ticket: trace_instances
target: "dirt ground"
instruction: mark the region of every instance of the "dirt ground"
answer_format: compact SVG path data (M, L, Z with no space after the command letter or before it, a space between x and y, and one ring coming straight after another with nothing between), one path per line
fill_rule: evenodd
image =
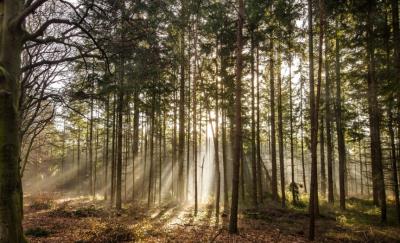
M84 197L68 197L56 194L34 196L26 196L24 200L24 228L27 239L31 242L73 242L77 243L100 242L110 243L117 242L307 242L306 238L308 221L306 210L282 209L277 205L270 203L258 210L242 210L239 216L239 235L230 235L227 230L228 215L223 213L217 223L214 210L211 205L203 205L196 216L193 215L193 208L179 205L175 203L164 204L149 209L144 205L137 203L126 204L121 211L117 212L102 201L94 201ZM400 227L396 226L385 226L351 223L351 215L338 215L333 212L324 214L317 220L317 242L400 242Z

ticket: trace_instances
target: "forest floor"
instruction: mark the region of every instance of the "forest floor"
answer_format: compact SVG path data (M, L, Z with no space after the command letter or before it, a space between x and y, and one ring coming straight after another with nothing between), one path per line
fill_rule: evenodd
M119 242L307 242L307 233L308 217L306 207L282 209L279 204L268 202L257 210L242 210L239 216L239 235L230 235L226 228L229 217L223 213L217 225L214 209L211 205L203 205L196 216L193 215L193 207L180 206L175 203L165 204L149 209L145 205L137 203L126 204L120 212L110 208L102 201L93 201L86 197L75 197L67 198L55 193L36 196L24 196L24 227L26 236L30 242L73 242L77 243L102 242L108 243ZM320 210L321 214L317 221L317 242L400 242L400 226L394 222L393 209L389 208L389 221L385 226L379 223L378 209L369 202L358 199L348 199L347 212L341 212L335 207L330 207L322 203Z

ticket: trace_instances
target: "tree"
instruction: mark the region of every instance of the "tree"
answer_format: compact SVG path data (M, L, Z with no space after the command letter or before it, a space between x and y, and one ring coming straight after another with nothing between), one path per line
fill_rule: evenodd
M281 191L281 204L284 209L286 206L285 183L285 178L284 163L283 134L283 127L282 106L282 79L280 71L281 69L281 60L280 47L278 47L279 52L278 55L278 71L279 69L278 78L278 133L279 155L280 169Z
M335 109L336 117L336 127L338 147L339 161L339 192L340 208L345 211L345 198L346 196L345 187L346 159L346 151L344 138L344 134L342 122L342 114L341 83L341 72L340 49L340 40L338 34L339 29L338 28L338 23L340 22L340 18L336 20L335 45L335 68L336 90L336 111Z
M22 188L19 168L20 170L21 140L19 135L20 127L20 111L18 110L21 94L19 89L20 85L22 72L35 67L45 64L55 64L67 61L73 61L81 58L84 53L75 57L64 57L59 60L37 62L31 65L23 67L21 65L21 56L23 49L23 45L30 41L35 41L45 43L50 43L58 41L61 43L69 37L41 39L47 30L54 25L59 25L76 26L73 30L67 31L66 34L77 29L84 30L79 21L75 22L68 19L58 18L49 19L45 21L36 29L31 32L23 28L26 20L39 8L48 1L44 0L28 1L19 0L14 1L4 0L0 2L1 20L1 43L0 47L1 79L0 97L1 101L0 108L1 113L0 118L0 133L2 137L0 144L1 151L0 170L2 180L0 182L0 240L3 242L25 242L21 225L22 215ZM66 7L76 11L77 7L71 4L65 3ZM80 16L81 19L87 16ZM90 33L86 32L89 37Z
M275 95L274 72L274 44L273 35L271 32L270 43L270 58L269 62L270 82L270 110L271 112L270 117L271 135L270 133L271 145L271 154L272 174L271 183L272 197L275 201L276 200L278 199L277 176L276 153L276 143L275 138L276 140L275 129Z
M230 217L229 228L229 233L238 233L237 222L238 207L239 185L239 178L240 164L242 148L242 127L241 108L241 93L242 65L243 61L242 59L243 37L242 35L244 18L244 5L243 0L237 0L238 10L238 14L236 38L236 71L235 104L235 131L234 133L235 137L234 146L235 146L233 158L233 167L232 190L232 196Z
M378 86L375 74L375 42L374 21L376 13L376 0L368 0L367 5L367 24L366 29L367 39L366 43L368 72L367 78L368 84L368 109L370 126L371 148L372 170L372 177L377 189L377 194L379 198L379 203L381 211L381 221L385 222L387 218L386 211L386 196L384 178L382 163L381 138L380 131L380 112L377 97L377 92Z

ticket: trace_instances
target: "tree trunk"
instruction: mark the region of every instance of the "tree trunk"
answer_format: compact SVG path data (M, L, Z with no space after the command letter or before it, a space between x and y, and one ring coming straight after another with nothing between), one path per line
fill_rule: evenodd
M179 134L178 157L179 164L178 171L178 186L177 191L178 197L182 203L185 197L184 188L184 173L185 137L185 77L185 29L186 28L182 27L180 35L180 55L181 60L180 67L179 104ZM185 19L185 7L186 7L183 0L182 13L182 21L186 20Z
M254 32L253 30L250 34L251 44L250 55L251 53L251 157L252 179L252 202L254 207L256 208L258 207L257 192L257 172L256 149L256 135L255 108L255 86L254 81L255 63L254 52L255 48L254 39Z
M122 194L122 165L123 133L123 107L124 101L123 86L125 74L124 62L124 58L121 58L120 63L121 66L118 89L118 101L117 108L118 120L117 118L118 123L117 134L117 153L116 176L116 209L120 211L122 204L121 196Z
M269 68L270 76L270 107L271 113L270 122L271 132L270 136L271 146L271 154L272 174L271 189L272 193L272 197L274 200L278 200L277 176L276 151L276 143L275 138L276 140L275 129L275 95L274 72L274 45L273 38L270 38L270 64Z
M115 157L116 151L116 126L116 116L116 96L114 92L113 107L113 119L112 138L112 149L111 153L112 155L111 174L111 183L110 190L111 198L110 203L111 207L114 203L115 197L115 177L116 159L116 155Z
M326 195L326 176L325 157L325 145L324 126L324 122L325 120L323 114L320 119L320 164L321 184L321 192L324 198Z
M104 191L104 200L107 200L108 196L107 190L108 186L108 177L109 157L109 122L110 118L109 109L110 97L108 94L105 106L106 118L106 122L105 127L106 131L105 144L105 149L104 147L105 153L104 152L105 159L104 157L105 162L104 169L105 169L104 174L104 184L103 186L105 190Z
M388 117L389 115L389 132L391 148L391 154L392 170L393 190L394 195L395 199L395 204L398 222L400 222L400 207L399 190L397 161L396 149L394 132L393 125L393 117L392 110L391 112L392 107L390 107Z
M219 221L220 205L220 195L221 179L220 170L219 149L219 88L219 84L218 79L216 74L215 79L216 83L215 104L215 133L214 137L215 153L215 164L216 182L215 187L216 185L216 198L215 203L216 211L215 209L216 224L218 225ZM216 59L216 73L218 73L218 62ZM218 48L218 44L217 42L217 46ZM218 54L215 55L218 56Z
M154 111L154 102L153 100L152 104L150 120L151 123L150 128L150 134L149 138L150 142L150 154L149 177L148 188L147 203L147 207L151 207L150 206L152 202L152 192L153 178L154 150L154 129L155 124Z
M95 150L94 168L94 172L93 189L93 198L96 199L96 192L97 174L97 165L98 157L99 139L99 129L96 129L96 133Z
M294 155L294 151L293 130L293 98L292 77L292 67L291 40L292 36L291 38L292 31L290 26L289 35L289 45L288 43L289 49L289 64L288 62L289 68L289 75L288 79L289 85L289 110L290 134L290 151L291 173L291 185L292 201L293 205L298 203L295 188L298 186L295 182L295 176Z
M133 135L132 162L132 202L135 198L135 163L139 150L139 121L140 117L139 102L139 91L135 89L134 96L134 110L133 131Z
M318 131L317 120L316 107L314 85L314 77L313 42L313 28L312 11L313 13L312 4L312 0L308 0L308 33L309 41L308 45L309 53L309 62L310 96L310 105L311 139L311 177L310 186L309 209L310 220L309 225L309 240L314 240L315 236L315 219L316 215L315 208L316 210L317 178L317 135Z
M194 165L193 163L194 169L194 207L194 214L196 217L198 210L198 191L197 170L198 156L198 152L197 123L197 77L197 69L198 55L197 48L198 34L197 30L198 26L198 18L196 14L196 19L194 35L194 56L193 79L193 109L192 107L193 115L193 151Z
M281 204L284 209L286 206L285 183L284 157L283 134L283 127L282 106L282 87L281 66L281 48L279 44L278 51L278 104L278 133L279 155L280 170L281 190Z
M81 191L81 158L80 159L81 151L80 143L81 139L81 129L79 125L78 126L78 130L77 147L77 177L78 191L78 195L80 195Z
M304 146L304 124L303 119L304 121L303 110L303 87L304 83L303 80L301 80L300 85L301 85L300 90L300 120L301 138L301 158L302 172L303 184L304 188L304 192L307 193L307 187L306 178L305 165Z
M259 77L259 48L257 43L256 50L256 92L257 90L256 97L257 104L256 109L256 145L257 159L256 157L257 163L257 175L258 193L259 193L258 197L260 202L263 202L263 197L262 176L262 169L261 162L262 164L261 152L260 123L260 91L259 82L260 84Z
M238 233L237 223L239 187L239 177L240 165L242 146L242 119L241 108L242 110L241 97L242 90L241 84L243 64L242 55L243 43L243 39L242 35L244 18L244 5L243 0L237 0L238 10L238 18L236 36L236 76L235 99L235 129L234 144L235 146L233 158L233 162L232 191L232 197L230 218L229 227L229 232L234 234Z
M325 111L326 133L327 152L327 156L328 188L328 203L334 203L333 176L333 165L332 167L333 159L333 155L332 132L332 116L331 101L332 103L331 96L331 82L328 55L330 48L328 39L326 39L325 44ZM328 27L328 23L325 21L326 28Z
M398 86L397 87L397 97L398 103L397 101L398 115L397 120L399 140L400 138L400 85L399 87L400 81L400 38L399 17L399 7L398 9L399 1L397 0L391 0L392 18L393 38L394 52L393 59L395 71L394 79L395 77L395 82ZM400 154L400 145L398 149L399 151L399 156Z
M339 29L338 28L338 20L336 20L335 45L336 43L335 54L335 61L336 95L336 126L338 147L339 165L339 192L340 208L344 211L346 207L345 203L346 193L345 187L346 159L346 153L344 137L344 131L342 123L342 116L341 112L342 108L341 93L341 74L340 51L340 42L338 34Z
M384 178L382 163L381 138L380 137L380 111L377 97L378 89L378 85L375 73L375 48L374 44L375 42L374 23L376 15L376 4L375 0L369 0L367 7L367 41L366 45L368 60L368 105L371 141L371 156L373 172L372 177L375 182L381 210L381 221L386 223L386 196Z
M175 90L174 95L174 99L173 118L173 128L172 147L172 152L171 171L171 186L172 196L176 199L177 194L176 193L175 180L176 182L175 173L175 164L177 160L177 113L177 93Z
M6 0L0 2L1 25L0 58L1 67L0 72L0 133L1 137L0 142L0 242L12 242L18 243L26 241L23 234L22 223L23 212L22 193L22 187L20 173L20 164L19 164L21 141L19 134L20 122L20 117L18 109L19 105L20 93L19 81L21 73L21 57L23 32L21 26L14 26L12 21L23 9L24 1L20 0Z
M95 78L91 77L90 84L90 88L91 90L89 107L90 111L89 126L89 142L88 146L89 154L89 191L90 195L94 198L93 181L93 119L94 101L93 97L94 93L94 79ZM94 63L91 64L94 65Z

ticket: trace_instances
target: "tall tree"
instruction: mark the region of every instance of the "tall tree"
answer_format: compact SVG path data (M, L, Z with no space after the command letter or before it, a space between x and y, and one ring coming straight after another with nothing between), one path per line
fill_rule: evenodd
M236 37L236 71L235 104L235 120L234 143L233 166L232 189L231 212L230 211L229 233L238 233L237 221L239 192L239 178L240 164L242 148L242 121L241 112L242 106L241 101L242 89L241 84L243 64L242 56L243 42L243 35L244 9L244 5L243 0L237 0L238 14Z
M271 154L272 174L271 183L272 197L275 201L278 199L277 176L276 152L276 146L275 115L275 97L274 68L274 46L273 33L271 33L269 46L270 50L269 70L270 74L270 113L271 111L270 118L270 123L271 129L270 133L271 149Z
M279 45L278 50L278 135L279 153L280 173L280 177L281 183L280 181L281 189L281 204L283 208L286 207L285 183L285 177L284 158L283 131L283 127L282 94L282 86L281 65L281 48Z
M312 0L308 0L308 47L309 65L310 101L310 112L311 134L311 177L310 186L309 209L310 218L309 227L309 239L314 241L315 235L315 221L317 205L317 193L318 195L317 186L317 147L318 125L318 90L317 93L317 99L315 96L314 71L313 31L313 7Z
M333 182L334 184L333 175L333 155L332 132L332 110L331 106L332 102L331 97L331 88L330 67L330 63L328 59L328 55L330 48L328 35L325 42L325 113L326 131L327 153L327 168L328 176L327 174L328 186L328 202L333 203L334 199ZM328 27L328 22L325 21L326 30Z
M380 111L377 97L378 93L378 84L376 79L375 60L375 32L376 4L376 0L367 0L367 24L366 28L367 40L366 42L368 71L367 79L368 83L368 108L370 128L371 145L372 175L373 181L376 185L377 193L379 199L379 203L381 211L381 221L385 223L387 218L386 211L386 195L383 170L382 161L380 126Z
M181 201L183 201L185 196L184 189L184 174L183 176L184 171L185 139L185 67L186 63L185 56L185 33L186 29L185 24L187 13L187 7L186 0L181 0L181 17L180 42L180 72L179 95L179 130L178 153L178 159L179 163L178 172L178 183L179 187L177 189L178 194Z
M339 193L340 207L343 211L346 208L345 203L346 192L345 191L345 184L346 162L346 150L345 145L343 123L342 118L342 114L341 81L341 68L340 51L341 49L339 35L338 36L339 29L339 25L340 19L336 19L335 42L335 69L336 91L336 111L335 109L336 117L336 127L338 148L339 164Z

